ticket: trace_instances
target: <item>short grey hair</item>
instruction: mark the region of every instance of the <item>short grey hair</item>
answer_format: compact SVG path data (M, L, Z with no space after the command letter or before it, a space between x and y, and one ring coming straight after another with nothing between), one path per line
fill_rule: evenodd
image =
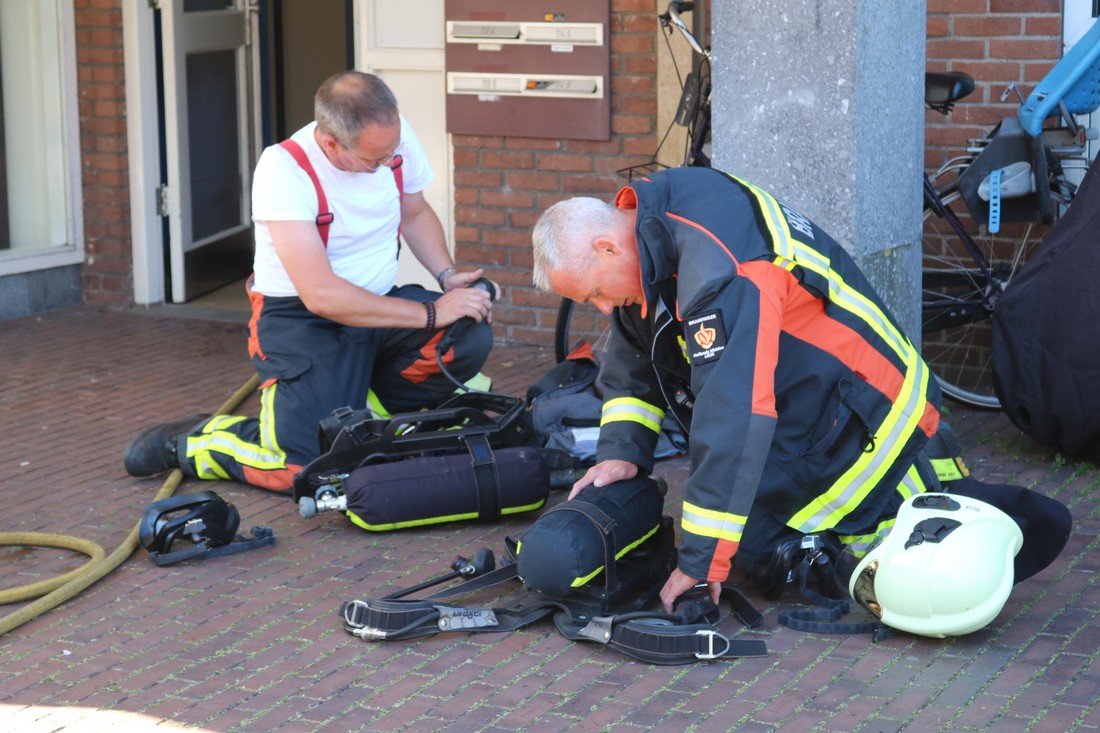
M583 271L593 255L593 251L589 245L599 237L613 232L619 224L617 220L618 211L614 206L596 198L586 197L576 197L553 204L539 218L532 231L533 256L532 278L535 286L546 293L552 290L549 278L549 272L579 273Z
M381 78L372 74L351 70L332 75L320 86L315 96L314 115L321 132L333 135L342 146L350 148L355 146L363 129L372 124L387 126L399 121L397 102L393 93Z

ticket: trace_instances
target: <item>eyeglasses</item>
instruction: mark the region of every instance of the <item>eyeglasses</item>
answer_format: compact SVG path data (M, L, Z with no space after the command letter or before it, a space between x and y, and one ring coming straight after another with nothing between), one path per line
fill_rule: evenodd
M356 155L353 149L343 146L348 153L350 155L367 169L367 172L375 172L384 166L395 168L401 166L401 156L395 152L378 159L366 159Z

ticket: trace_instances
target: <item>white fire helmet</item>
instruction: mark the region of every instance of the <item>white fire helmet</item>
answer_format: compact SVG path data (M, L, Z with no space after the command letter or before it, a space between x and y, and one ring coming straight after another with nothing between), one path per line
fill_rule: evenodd
M1024 541L1020 527L1002 510L979 500L955 494L923 493L910 498L900 507L894 527L881 543L869 550L852 572L847 588L854 599L888 626L915 634L940 638L970 633L986 626L998 615L1008 598L1014 581L1013 559Z

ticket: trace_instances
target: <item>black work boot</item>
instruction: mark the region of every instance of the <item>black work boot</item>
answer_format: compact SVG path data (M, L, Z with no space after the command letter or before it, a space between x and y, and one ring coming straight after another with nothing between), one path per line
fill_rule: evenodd
M124 453L124 465L128 474L135 477L146 477L180 467L177 451L177 443L180 436L186 434L211 416L203 414L190 416L170 423L152 426L142 431L131 440Z

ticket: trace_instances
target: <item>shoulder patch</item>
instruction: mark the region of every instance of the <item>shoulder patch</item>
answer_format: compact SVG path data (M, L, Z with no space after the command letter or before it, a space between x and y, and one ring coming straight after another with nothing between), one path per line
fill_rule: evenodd
M726 346L727 338L720 310L711 310L689 318L685 323L686 340L689 360L693 366L699 366L719 359Z

